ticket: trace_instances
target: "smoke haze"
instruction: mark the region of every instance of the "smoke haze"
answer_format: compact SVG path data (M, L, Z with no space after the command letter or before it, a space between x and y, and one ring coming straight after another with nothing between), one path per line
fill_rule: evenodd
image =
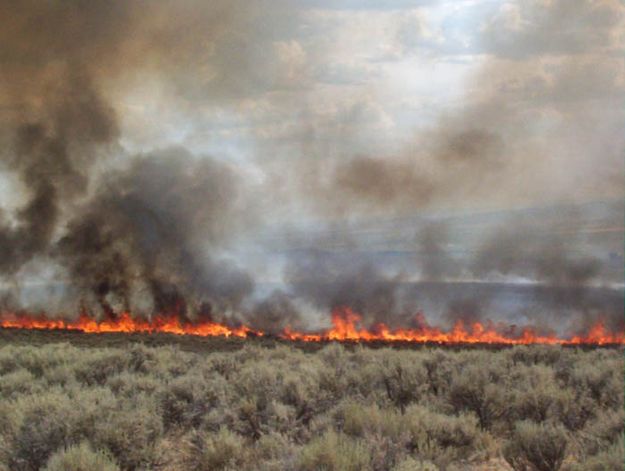
M366 2L212 1L96 1L9 1L0 6L0 138L3 205L0 209L0 262L4 311L47 307L47 315L73 316L86 311L98 318L114 318L124 311L146 318L165 311L191 322L206 319L249 324L268 333L323 324L332 310L346 306L361 314L366 325L413 326L420 313L442 324L487 319L577 331L600 319L612 329L623 330L623 215L625 58L625 7L618 0L533 2L521 0L497 5L479 1L452 11L445 2L390 2L386 8ZM32 293L32 285L49 283L49 277L63 282L53 301Z

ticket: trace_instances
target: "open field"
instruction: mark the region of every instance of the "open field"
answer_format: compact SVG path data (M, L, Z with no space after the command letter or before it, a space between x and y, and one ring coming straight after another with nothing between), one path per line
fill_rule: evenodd
M585 349L537 346L497 349L424 347L408 349L332 344L297 344L300 348L272 339L236 339L112 334L91 336L78 333L0 330L0 470L220 470L498 470L623 470L624 411L623 374L625 366L622 348Z

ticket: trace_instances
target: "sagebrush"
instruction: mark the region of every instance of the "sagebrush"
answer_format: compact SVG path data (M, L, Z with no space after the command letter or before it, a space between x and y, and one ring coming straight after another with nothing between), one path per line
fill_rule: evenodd
M140 344L101 348L81 348L66 343L35 346L6 344L0 348L0 470L211 470L451 470L478 469L486 463L498 469L531 471L580 470L622 470L624 457L623 434L624 429L623 354L621 349L588 350L541 346L519 347L498 351L474 350L461 351L436 348L415 350L350 348L334 343L312 353L281 345L268 348L251 343L240 350L224 352L186 352L174 346L148 347Z

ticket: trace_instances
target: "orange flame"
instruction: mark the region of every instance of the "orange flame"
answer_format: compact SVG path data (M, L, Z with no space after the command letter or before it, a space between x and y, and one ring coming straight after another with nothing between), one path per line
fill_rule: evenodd
M7 328L33 329L44 330L65 330L80 331L86 333L166 333L182 335L240 337L246 337L251 334L261 335L263 334L245 326L235 327L230 327L223 324L211 322L193 323L185 323L177 316L157 316L151 320L135 318L128 313L122 313L117 318L98 321L82 313L76 320L50 319L42 317L9 314L0 317L0 327Z
M515 328L507 328L505 334L491 323L484 324L476 322L467 327L462 321L458 321L450 331L428 325L422 318L417 318L419 327L410 329L404 328L393 329L384 324L378 324L370 328L363 328L361 316L349 308L340 308L332 312L332 328L316 333L299 332L287 328L278 336L284 339L310 342L329 341L350 341L363 342L374 341L455 344L502 344L507 345L530 344L577 345L625 345L625 332L609 332L601 321L592 326L586 334L562 339L553 334L547 335L538 334L532 327L525 327L519 332L515 332ZM122 313L117 318L98 321L82 313L76 320L50 319L45 317L19 314L0 314L0 327L7 328L80 331L86 333L165 333L181 335L237 337L262 336L267 334L246 326L234 327L219 323L207 321L195 323L185 322L175 315L157 316L150 320L135 318L128 313Z

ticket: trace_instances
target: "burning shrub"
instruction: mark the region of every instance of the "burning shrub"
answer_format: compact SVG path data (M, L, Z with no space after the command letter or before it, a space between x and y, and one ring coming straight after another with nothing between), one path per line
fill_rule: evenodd
M63 450L59 451L52 455L43 471L118 471L120 469L106 452L93 450L88 443L83 442L79 445L75 445Z
M561 466L564 460L568 441L566 433L562 427L551 424L538 424L528 421L522 421L516 423L513 435L503 448L503 454L506 461L517 471L557 471Z

